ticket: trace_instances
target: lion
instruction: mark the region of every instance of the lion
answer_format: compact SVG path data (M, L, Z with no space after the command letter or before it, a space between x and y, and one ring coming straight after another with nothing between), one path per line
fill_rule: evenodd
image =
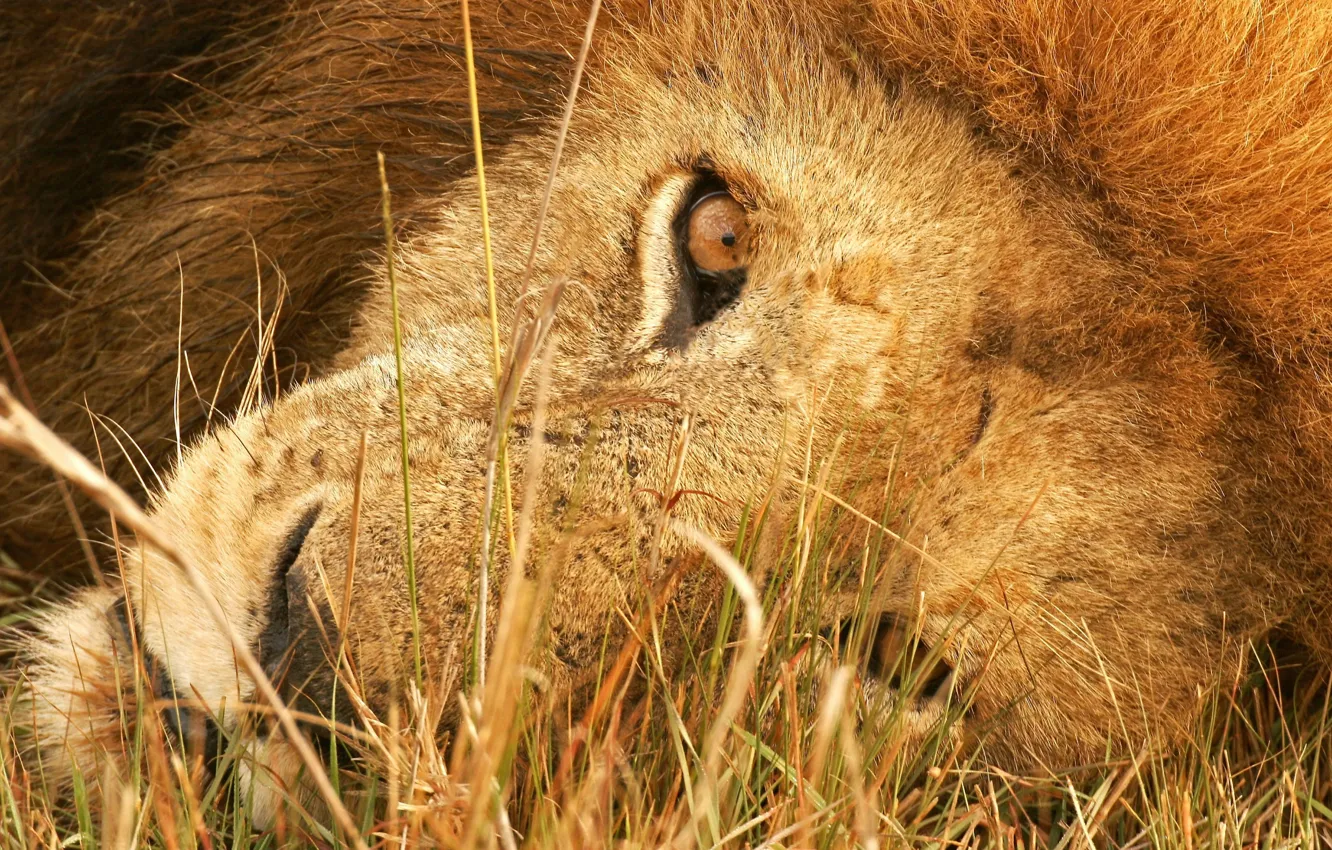
M493 633L511 549L498 533L488 587L478 588L482 528L504 528L504 510L531 517L530 565L556 564L543 639L530 660L552 692L578 694L595 674L606 638L626 639L626 613L665 592L694 619L711 617L726 582L679 527L730 543L748 506L764 506L767 558L815 493L837 501L850 528L878 524L893 540L863 572L869 587L831 586L818 616L834 631L863 602L874 619L879 657L912 638L932 659L912 689L870 657L867 681L923 741L963 691L969 702L947 734L1002 769L1059 768L1178 738L1219 676L1244 664L1249 643L1286 632L1328 660L1332 538L1332 289L1328 291L1332 107L1321 69L1332 59L1328 17L1314 4L989 2L613 2L601 11L568 127L560 118L587 19L584 4L537 0L473 8L486 194L479 193L458 5L415 0L254 2L221 11L190 3L96 20L64 8L69 26L16 45L8 114L6 324L40 412L85 452L94 450L88 412L137 439L145 459L172 469L151 494L154 521L197 566L227 619L294 705L326 714L339 686L328 649L344 645L379 711L419 664L439 678L458 677L480 610ZM152 545L129 545L119 580L72 594L26 640L22 705L49 776L89 770L120 737L113 695L131 633L164 692L190 694L212 712L254 699L254 683L196 592ZM50 555L65 523L46 471L7 458L10 545ZM549 322L504 427L513 505L503 504L490 438L503 351L536 316ZM406 581L400 414L409 445L414 574ZM281 776L296 770L289 745L275 731L255 748ZM385 242L376 154L384 153L395 237ZM111 474L129 484L136 468L104 454ZM242 348L276 376L251 380ZM853 467L854 487L812 471Z

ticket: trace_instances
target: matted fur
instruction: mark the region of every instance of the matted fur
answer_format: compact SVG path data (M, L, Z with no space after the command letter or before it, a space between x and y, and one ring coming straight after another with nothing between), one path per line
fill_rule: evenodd
M888 485L921 494L902 530L938 559L895 552L873 597L886 613L919 618L965 679L987 670L974 720L998 725L982 743L990 759L1013 768L1071 762L1178 732L1209 676L1238 660L1243 642L1279 626L1328 653L1332 547L1329 240L1332 118L1324 68L1332 51L1330 12L1317 4L973 2L727 4L683 1L646 7L614 3L602 24L535 276L538 287L569 278L552 387L551 458L540 484L538 551L549 553L581 469L589 479L583 509L621 523L584 539L558 590L544 666L557 687L575 689L610 615L643 591L631 585L657 507L624 477L661 484L683 409L696 427L682 486L718 497L681 500L678 513L723 539L734 534L737 507L793 463L782 437L792 423L825 452L846 435L865 487L856 502L878 516ZM178 344L190 354L188 380L227 412L241 394L258 324L282 308L274 358L285 377L327 376L197 442L158 501L158 518L204 566L243 634L261 642L275 554L301 513L323 506L293 574L310 585L316 560L337 588L345 552L349 478L359 428L392 429L396 414L377 226L375 151L386 151L400 228L415 470L431 484L419 491L425 655L440 664L464 634L491 382L481 281L455 7L402 0L371 4L310 0L255 13L254 38L204 40L198 92L149 110L170 130L139 153L136 176L83 201L74 237L44 236L46 287L25 277L0 281L6 320L43 411L84 447L92 445L81 404L124 425L156 460L169 457ZM510 317L551 142L550 108L561 96L584 10L535 2L476 10L504 319ZM747 294L678 353L654 345L670 282L650 260L664 209L687 170L714 167L754 211L757 259ZM371 683L403 675L406 612L400 569L396 455L382 439L371 454L352 644ZM148 645L207 702L228 699L239 685L225 645L148 555L130 559ZM48 551L61 521L40 472L4 459L14 510L7 532ZM890 464L869 450L911 410L917 425ZM678 598L686 610L704 612L716 581L696 573ZM218 418L189 391L180 402L185 433ZM33 138L5 177L53 168ZM520 406L514 444L521 479L530 413ZM35 96L6 118L19 128L44 116ZM687 563L687 547L672 541L664 555ZM315 649L298 666L318 680ZM965 640L944 636L960 612ZM923 735L938 711L911 717ZM602 438L582 456L594 418Z

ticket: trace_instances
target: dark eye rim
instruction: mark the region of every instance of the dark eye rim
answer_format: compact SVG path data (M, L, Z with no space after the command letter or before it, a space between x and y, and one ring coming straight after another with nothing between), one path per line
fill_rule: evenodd
M680 275L675 306L665 324L661 339L663 347L681 349L686 347L698 328L710 322L739 299L747 281L748 271L746 267L720 272L703 271L693 262L688 247L688 231L690 216L703 200L720 195L736 198L726 181L712 171L699 171L672 223L672 240L676 267Z

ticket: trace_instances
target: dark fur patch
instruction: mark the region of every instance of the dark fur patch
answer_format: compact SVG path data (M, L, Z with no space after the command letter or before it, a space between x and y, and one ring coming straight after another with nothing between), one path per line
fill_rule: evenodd
M6 94L0 96L4 114L0 119L0 184L3 188L5 229L0 235L0 282L29 276L27 262L42 271L74 244L70 238L95 204L117 191L132 185L149 154L169 143L183 125L163 118L145 120L144 115L194 95L200 82L216 86L245 68L228 50L272 25L273 13L286 5L272 0L245 0L235 3L182 2L130 4L97 4L79 0L59 0L33 5L19 4L0 14L0 31L5 33Z
M974 338L968 340L967 353L971 359L978 361L1003 359L1011 354L1014 343L1015 331L1012 325L1005 321L989 322L987 320Z
M269 591L267 620L258 640L255 652L266 672L291 706L303 712L332 716L336 705L334 691L338 686L335 670L329 659L341 635L322 589L312 583L305 570L296 567L296 563L311 529L319 516L320 506L314 506L307 511L289 534L279 554ZM340 702L346 710L350 704L344 700ZM349 712L343 722L351 721Z
M978 419L972 441L973 445L979 442L983 436L991 419L994 407L993 394L987 385L982 391L978 414Z
M258 659L270 677L279 678L275 675L283 664L291 642L288 578L309 533L319 515L320 507L316 506L309 509L288 535L279 553L269 587L265 625L260 633L254 650Z

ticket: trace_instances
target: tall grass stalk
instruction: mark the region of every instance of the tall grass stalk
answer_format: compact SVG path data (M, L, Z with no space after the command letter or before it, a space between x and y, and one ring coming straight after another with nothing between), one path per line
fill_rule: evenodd
M464 39L464 52L468 83L469 105L478 191L483 254L492 345L492 364L497 408L501 405L503 367L498 319L498 308L484 162L483 147L470 13L468 0L460 0ZM490 507L493 503L488 497L486 510L482 515L482 521L487 527L483 540L478 590L476 638L476 668L479 683L484 684L487 658L487 632L490 560L488 527L491 522ZM502 432L497 461L503 498L510 557L514 555L516 548L512 499L506 449L507 443L506 433ZM487 481L487 489L493 491L494 481Z
M519 334L532 332L544 337L553 323L554 310L558 300L545 299L532 324L526 322L526 298L567 135L600 10L602 0L592 0L561 120L557 127L549 169L537 213L510 332L507 360L502 367L498 327L498 310L484 168L484 160L469 4L464 0L461 5L464 31L464 46L478 188L496 392L496 417L492 426L499 438L496 456L488 466L478 589L477 625L474 640L474 663L479 683L484 684L485 675L491 547L490 538L496 466L501 477L500 488L503 492L511 569L518 570L525 558L525 534L515 524L508 457L508 416L503 410L504 380L513 382L515 394L531 364L518 364ZM534 440L532 454L539 462L528 466L526 491L534 492L541 459L539 436ZM541 418L549 374L538 389L537 418Z
M415 682L419 691L424 687L420 641L420 626L417 587L410 473L410 462L401 325L394 255L395 242L390 203L390 191L386 174L384 154L378 152L378 164L381 186L382 215L385 243L385 260L390 292L400 432L400 447L403 482L405 532L405 569L407 581L410 611Z

